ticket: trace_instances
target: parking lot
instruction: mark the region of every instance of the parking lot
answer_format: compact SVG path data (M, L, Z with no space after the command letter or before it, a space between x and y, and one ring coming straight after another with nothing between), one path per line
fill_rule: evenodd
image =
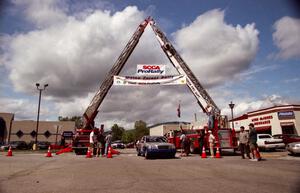
M267 152L262 154L266 159L260 162L254 162L247 160L242 160L240 156L229 153L221 159L215 159L211 158L203 159L198 155L192 155L188 157L180 157L177 154L175 159L154 159L146 160L142 157L137 157L135 153L134 149L121 150L121 155L114 155L112 159L94 157L90 159L70 153L54 156L50 158L46 158L44 153L14 152L14 157L9 157L5 156L5 152L1 152L0 161L0 193L20 192L33 193L39 192L48 193L68 192L72 193L83 192L107 192L122 193L141 192L145 193L172 192L240 192L270 192L274 193L279 192L291 192L296 193L300 186L300 157L294 157L288 156L286 152Z

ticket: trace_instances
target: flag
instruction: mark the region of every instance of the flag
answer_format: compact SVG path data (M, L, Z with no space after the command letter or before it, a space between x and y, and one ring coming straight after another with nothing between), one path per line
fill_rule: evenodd
M180 103L178 105L177 111L177 115L180 119L181 116Z

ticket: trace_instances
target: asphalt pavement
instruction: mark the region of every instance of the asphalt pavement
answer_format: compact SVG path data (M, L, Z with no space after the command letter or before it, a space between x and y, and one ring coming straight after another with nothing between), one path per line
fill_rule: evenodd
M238 156L229 153L220 159L215 159L211 158L203 159L198 155L194 155L186 157L180 157L177 155L175 159L156 159L146 160L145 158L136 156L135 151L132 149L128 150L121 150L121 155L114 155L112 159L95 157L90 159L83 156L77 156L72 153L68 153L57 156L46 158L44 153L24 153L20 152L14 153L14 157L7 157L4 152L0 152L0 193L90 193L94 192L109 193L181 193L199 192L212 193L216 192L229 193L252 193L256 192L265 193L298 193L300 189L300 157L291 157L285 152L270 152L262 153L265 159L259 162L254 162L247 159L243 160Z

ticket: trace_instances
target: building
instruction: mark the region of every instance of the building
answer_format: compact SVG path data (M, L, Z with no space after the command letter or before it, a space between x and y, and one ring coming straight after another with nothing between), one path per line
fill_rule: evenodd
M8 113L0 113L0 143L8 143L11 141L24 141L28 143L35 141L36 131L36 126L37 122L30 120L14 120L14 114ZM75 127L75 122L71 121L39 121L38 135L37 137L38 141L47 141L53 143L57 143L60 141L62 132L67 131L74 131Z
M234 124L235 130L240 131L240 126L244 126L247 131L249 123L253 123L258 133L267 133L272 135L283 134L295 134L300 135L300 105L282 105L280 106L276 106L255 111L250 112L234 119L229 121L232 122L233 120Z
M164 122L166 123L161 123L153 125L149 127L148 127L150 131L150 136L162 136L169 132L169 131L174 130L180 130L180 126L183 129L191 129L191 124L187 122Z
M11 128L14 117L14 114L10 113L0 113L0 144L1 144L7 141L9 135L9 131L11 131Z

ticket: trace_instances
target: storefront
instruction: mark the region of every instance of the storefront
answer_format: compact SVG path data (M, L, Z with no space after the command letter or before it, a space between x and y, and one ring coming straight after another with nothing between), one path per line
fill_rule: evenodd
M61 138L61 134L65 131L74 131L75 127L75 121L39 121L38 133L36 133L36 128L37 122L30 120L14 120L14 113L0 113L0 144L7 143L11 141L24 141L28 143L35 140L36 134L38 141L46 141L57 144Z
M285 134L295 134L300 135L300 105L283 105L281 106L276 106L247 113L230 121L230 122L234 121L234 127L236 131L239 131L241 126L244 126L247 131L249 123L253 123L258 133L267 133L272 135Z

